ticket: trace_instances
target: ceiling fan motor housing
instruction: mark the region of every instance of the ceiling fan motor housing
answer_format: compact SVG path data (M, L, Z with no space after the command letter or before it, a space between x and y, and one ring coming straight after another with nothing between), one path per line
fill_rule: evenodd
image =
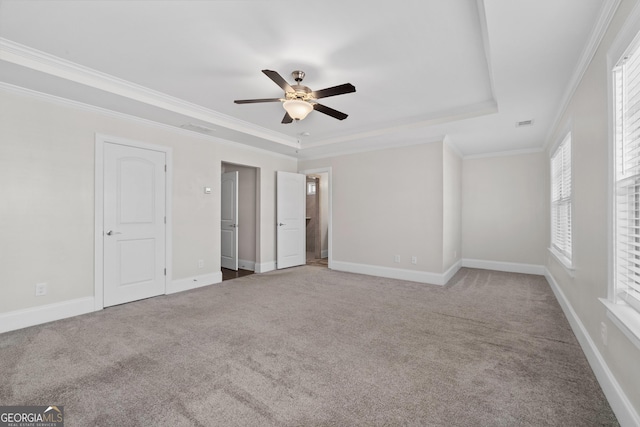
M298 84L296 85L290 85L294 92L285 92L286 99L296 99L308 101L308 100L312 99L312 90L306 86Z

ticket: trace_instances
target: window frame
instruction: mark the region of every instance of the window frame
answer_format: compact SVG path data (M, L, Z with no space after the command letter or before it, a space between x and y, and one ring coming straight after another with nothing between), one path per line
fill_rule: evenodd
M573 206L573 186L572 182L573 174L572 166L573 162L572 153L572 134L570 130L564 133L564 136L556 146L549 159L550 175L550 243L549 250L567 271L572 277L574 272L573 263L573 240L572 236ZM554 221L560 213L555 209L556 205L559 208L564 205L568 205L568 213L567 228L562 232L569 237L568 249L563 245L556 244L556 240L555 232ZM569 175L568 195L562 195L556 200L554 196L556 186L560 186L560 193L564 193L566 186L562 183L557 183L554 181L557 177L554 172L554 162L557 156L569 155L568 164L568 173L565 169L567 163L560 159L560 180ZM568 154L566 149L568 145Z
M617 215L616 206L617 184L617 164L618 158L616 136L616 116L618 112L616 106L616 88L615 71L626 56L640 45L640 7L636 7L630 15L607 52L607 62L609 139L609 186L608 209L608 297L599 299L606 309L607 316L636 347L640 350L640 312L622 300L616 297L617 253Z

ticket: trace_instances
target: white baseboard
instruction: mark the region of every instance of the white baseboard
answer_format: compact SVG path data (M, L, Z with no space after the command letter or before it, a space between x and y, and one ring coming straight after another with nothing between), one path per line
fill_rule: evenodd
M462 266L462 260L458 260L446 271L443 273L444 279L444 284L446 285L449 281L459 270Z
M239 259L238 262L239 268L244 270L255 271L255 261L252 261Z
M259 263L255 263L254 272L257 273L264 273L275 270L276 268L276 262L274 261L269 261L271 262Z
M635 410L633 406L614 376L582 322L552 275L546 268L544 274L560 305L602 389L619 422L623 426L640 426L640 416Z
M491 270L518 273L540 275L544 275L546 268L542 265L527 264L521 263L504 262L470 259L462 259L462 267L474 268Z
M166 286L166 294L171 294L184 291L189 290L222 282L222 273L220 272L213 273L197 276L181 279L174 280Z
M59 320L66 318L89 313L94 311L94 297L85 297L67 301L44 305L0 314L0 333L2 333L27 327Z
M333 260L331 269L334 270L361 274L416 282L437 285L445 285L450 278L457 272L461 265L457 263L444 273L435 273L387 267L338 261Z

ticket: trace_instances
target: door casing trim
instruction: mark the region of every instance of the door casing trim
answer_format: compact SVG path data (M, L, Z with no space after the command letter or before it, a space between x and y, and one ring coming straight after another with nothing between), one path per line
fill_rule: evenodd
M168 147L131 140L119 137L95 133L95 161L94 216L95 220L94 227L94 312L104 309L104 233L103 227L104 215L104 144L109 143L156 151L165 153L166 159L165 190L165 214L166 218L165 233L165 266L166 270L165 283L165 295L167 291L167 285L172 279L172 196L172 148Z

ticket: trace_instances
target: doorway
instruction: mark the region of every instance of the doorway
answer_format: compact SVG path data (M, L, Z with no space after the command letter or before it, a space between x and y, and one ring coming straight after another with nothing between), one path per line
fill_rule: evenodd
M306 264L316 266L325 267L329 267L329 230L330 216L329 212L330 198L330 188L329 171L323 170L305 172L306 178Z
M222 176L221 185L221 251L221 268L223 281L253 274L255 270L257 249L258 211L258 185L259 169L251 166L222 162L221 167ZM229 184L229 176L237 176L234 185ZM229 203L235 203L235 208L230 207ZM235 218L228 218L235 211Z
M166 285L171 279L171 223L171 178L172 152L170 148L98 134L96 134L95 145L95 240L94 305L96 310L111 306L159 295L166 293Z

